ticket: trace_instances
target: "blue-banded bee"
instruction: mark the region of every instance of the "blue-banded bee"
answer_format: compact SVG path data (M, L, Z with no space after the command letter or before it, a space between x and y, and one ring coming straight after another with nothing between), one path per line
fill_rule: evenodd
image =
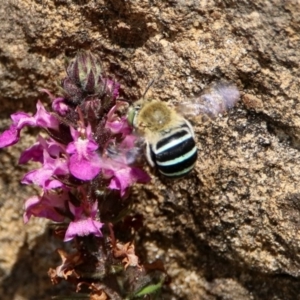
M193 127L185 117L189 117L201 114L205 114L211 117L215 117L232 107L239 99L239 92L235 86L227 83L219 83L213 85L199 96L188 102L184 102L179 105L177 109L166 103L158 100L142 99L134 103L130 108L128 114L128 120L138 133L144 137L146 144L146 156L147 160L152 167L156 167L160 173L167 177L176 178L184 176L190 172L194 167L197 160L197 149Z

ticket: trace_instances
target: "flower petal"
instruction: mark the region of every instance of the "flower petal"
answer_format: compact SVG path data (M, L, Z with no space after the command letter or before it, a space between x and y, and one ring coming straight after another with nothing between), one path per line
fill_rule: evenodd
M4 131L0 136L0 148L7 147L17 143L19 141L20 133L21 129L26 126L29 125L34 126L35 122L34 118L27 114L22 112L21 112L16 113L11 115L11 119L13 120L13 123L8 130Z
M66 218L57 211L61 211L65 210L66 204L67 199L68 201L68 196L67 191L57 194L56 193L50 194L45 194L42 196L33 196L26 200L25 205L25 212L23 218L26 224L32 216L46 218L52 220L56 222L62 222Z
M36 121L37 126L44 127L42 128L47 128L58 129L59 127L59 122L57 118L46 110L42 103L39 100L37 103L37 111L34 117Z
M61 115L64 116L70 110L69 106L65 103L65 99L61 97L54 99L52 103L52 109L57 112Z
M39 142L35 143L35 144L23 151L19 159L19 164L24 164L31 160L33 161L42 163L43 161L43 153L44 149L42 145Z
M72 240L75 236L86 236L90 234L92 234L98 237L102 237L102 233L100 229L102 228L103 224L103 223L97 221L92 219L93 218L86 218L88 219L84 219L71 222L70 223L66 232L64 240L65 242L68 241Z
M69 160L69 169L71 174L75 177L81 180L91 180L96 177L99 173L101 168L100 167L100 160L97 154L95 152L94 154L90 154L88 158L80 156L81 155L76 154L72 155Z

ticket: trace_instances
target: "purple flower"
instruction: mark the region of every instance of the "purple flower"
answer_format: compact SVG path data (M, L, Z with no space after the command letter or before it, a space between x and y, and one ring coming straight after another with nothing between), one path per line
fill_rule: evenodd
M31 116L28 114L21 112L10 115L13 123L8 130L4 131L0 136L0 148L6 147L14 144L18 142L20 135L20 131L26 126L37 126L41 127L54 129L58 129L59 122L53 115L46 111L44 107L40 101L37 102L37 111L35 115Z
M10 115L12 120L13 120L13 124L11 125L9 129L3 132L0 137L0 148L6 147L14 144L18 142L19 140L19 135L20 131L23 127L27 125L32 125L32 127L35 123L32 117L29 115L25 113L21 112Z
M59 212L65 211L67 202L69 198L67 191L63 191L59 193L55 193L45 192L43 196L33 196L26 200L25 205L25 212L23 218L26 224L32 216L50 219L56 222L60 222L64 221L64 216Z
M37 103L37 111L34 117L34 118L36 122L36 126L38 126L44 128L50 128L56 130L59 128L59 122L57 118L46 110L42 103L39 100Z
M21 182L24 184L35 184L41 187L45 190L48 190L54 188L62 187L63 183L56 179L56 176L65 175L69 174L68 164L66 155L64 150L62 146L51 139L45 141L41 136L38 142L32 147L28 149L23 152L20 158L21 162L26 162L31 159L36 161L40 161L43 165L40 169L33 170L27 173L23 178ZM42 155L39 159L37 156L42 153Z
M45 89L40 89L41 92L45 92L49 97L52 101L52 109L57 112L62 116L66 115L66 113L70 110L69 106L65 103L65 98L61 97L56 98L49 90Z
M104 224L100 222L95 220L97 213L97 202L91 205L87 202L83 203L81 207L76 207L71 203L69 201L69 207L71 212L74 216L74 219L69 225L65 235L64 241L68 241L72 240L76 236L86 236L92 234L98 237L102 237L102 233L100 229L101 229Z
M40 144L42 143L38 142L36 143L27 149L23 151L19 159L19 164L25 164L31 160L33 161L42 163L43 161L43 155L44 147Z
M121 196L124 196L127 189L136 182L142 183L146 183L150 181L150 176L144 171L138 168L129 166L127 165L125 157L120 156L118 161L107 158L102 160L101 165L103 169L103 175L107 178L111 178L109 186L110 189L120 190Z
M51 139L44 139L43 137L39 136L37 142L33 145L27 149L23 151L20 157L19 162L20 164L24 164L31 160L37 162L43 163L44 159L43 157L43 153L44 149L48 152L51 157L59 157L59 156L64 154L65 153L64 146Z
M132 132L132 128L129 124L127 120L127 117L119 117L116 112L123 107L127 107L129 105L125 102L121 101L117 101L116 105L111 108L107 115L107 120L104 127L110 129L113 134L116 134L121 133L124 137Z
M109 188L112 189L120 190L120 193L122 197L124 196L126 191L128 187L132 185L136 182L142 183L146 183L150 181L150 178L148 174L142 170L138 168L130 167L123 165L123 167L118 168L114 170L114 174L109 185Z
M67 77L62 80L63 96L55 98L48 90L41 90L47 93L52 101L52 112L48 112L39 100L37 103L35 115L19 112L11 115L12 123L9 129L0 134L0 148L12 145L19 141L21 130L26 126L42 127L50 137L38 136L37 142L22 152L18 163L23 164L31 161L41 163L40 167L25 174L21 182L25 184L34 184L42 188L42 196L33 196L26 200L25 207L24 222L27 223L32 216L51 219L56 222L64 222L68 217L71 221L65 234L65 241L69 241L76 236L84 236L92 234L98 237L102 237L101 229L103 225L99 219L100 213L97 206L104 207L105 214L105 194L101 197L97 193L98 189L105 192L109 189L120 191L121 199L135 182L146 183L151 179L143 170L132 166L140 154L141 147L137 147L138 138L134 135L125 115L129 103L122 101L117 101L120 85L104 75L99 57L89 52L80 52L67 69Z
M66 115L69 110L70 110L69 106L65 103L65 99L61 97L54 99L52 103L52 109L57 112L62 116Z
M70 173L77 178L83 180L90 180L99 174L100 170L100 159L99 154L95 151L99 148L97 144L92 138L91 128L89 125L86 129L82 129L81 131L71 128L71 134L75 142L71 142L67 147L66 151L70 154L69 165Z

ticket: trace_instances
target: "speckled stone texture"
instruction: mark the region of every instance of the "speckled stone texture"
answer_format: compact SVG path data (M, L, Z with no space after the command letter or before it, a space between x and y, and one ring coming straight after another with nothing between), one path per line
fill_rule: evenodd
M160 178L152 171L152 184L145 186L136 186L133 192L137 211L145 216L145 225L136 242L138 255L144 260L162 259L172 279L171 284L163 292L162 299L187 299L192 300L235 299L300 300L300 193L298 189L300 178L300 103L299 99L300 23L300 0L262 0L253 1L241 0L159 0L73 0L0 0L0 96L1 132L9 125L9 114L17 110L34 111L37 98L49 104L47 97L38 90L44 87L58 94L57 81L64 76L64 57L73 57L78 49L89 49L98 52L106 68L122 85L122 96L125 100L134 101L140 98L149 82L164 73L151 88L147 96L174 103L192 98L212 81L225 80L236 83L242 94L240 103L226 115L214 120L205 120L200 116L193 120L200 152L197 166L191 175L176 182ZM26 197L38 191L18 184L27 168L18 166L18 154L35 140L36 131L29 129L23 131L22 143L8 150L1 150L0 205L0 295L2 300L48 299L66 287L52 287L47 274L48 268L59 263L55 249L62 246L49 235L46 221L33 219L25 227L22 222L23 203Z

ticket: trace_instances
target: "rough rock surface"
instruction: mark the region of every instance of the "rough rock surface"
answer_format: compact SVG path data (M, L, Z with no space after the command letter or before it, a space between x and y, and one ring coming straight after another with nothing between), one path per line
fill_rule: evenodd
M45 87L57 94L56 81L63 77L65 56L72 57L78 49L91 49L99 53L107 70L122 84L124 98L133 101L141 97L149 81L163 72L162 76L152 87L148 94L163 101L177 102L191 98L212 81L227 80L236 83L242 94L242 102L225 116L204 122L201 117L195 118L194 125L200 151L198 164L194 172L186 178L176 182L163 179L153 173L152 185L135 188L136 210L145 216L145 227L139 236L138 251L143 259L162 258L172 279L170 286L164 290L163 299L277 299L300 299L300 193L297 186L300 181L300 103L299 99L300 23L299 0L259 0L255 1L239 0L92 0L88 1L54 0L1 0L0 13L0 66L1 132L9 123L9 114L17 110L34 111L36 99L49 100L38 90ZM34 131L27 130L32 136L22 140L22 144L8 150L1 150L0 203L1 216L0 223L0 294L2 300L49 299L60 287L52 287L46 273L49 267L57 265L58 257L54 252L58 245L48 233L46 222L34 219L25 227L22 222L22 208L24 199L35 192L18 184L26 169L17 165L18 153L34 140Z

